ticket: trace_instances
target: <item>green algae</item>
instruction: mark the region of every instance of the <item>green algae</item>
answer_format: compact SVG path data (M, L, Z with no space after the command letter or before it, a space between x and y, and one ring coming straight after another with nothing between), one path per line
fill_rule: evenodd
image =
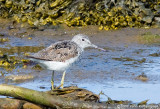
M26 63L29 63L29 61L25 56L29 55L30 52L36 52L42 49L43 48L45 47L39 46L41 47L26 46L18 46L18 47L2 48L0 48L0 68L3 68L7 70L11 70L14 69L19 66L20 67L26 68L26 66L27 68ZM21 57L17 56L17 54L22 55Z
M146 44L153 44L160 43L160 35L158 34L153 34L149 32L146 33L139 36L140 43L141 42L142 42Z

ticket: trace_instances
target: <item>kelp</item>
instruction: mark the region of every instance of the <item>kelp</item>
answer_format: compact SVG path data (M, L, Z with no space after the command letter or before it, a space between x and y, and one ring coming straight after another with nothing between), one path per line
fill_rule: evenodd
M27 67L27 63L29 63L29 61L26 57L25 59L25 56L30 55L25 51L36 52L45 47L41 47L43 46L37 47L27 46L21 47L17 46L19 47L2 48L0 48L0 68L3 68L7 70L12 70L18 67L22 67L25 68ZM15 57L16 52L18 54L24 55L22 57L16 56ZM36 67L34 68L39 70L42 68L38 67Z
M94 25L98 25L100 30L105 29L105 30L122 28L123 27L143 27L147 28L151 26L159 25L159 23L156 19L160 17L159 15L160 11L160 2L157 0L151 0L153 1L147 0L113 0L115 1L109 0L55 0L0 0L0 16L6 18L12 17L13 18L18 22L25 23L27 23L33 26L39 26L48 24L53 25L65 24L68 26L81 26Z

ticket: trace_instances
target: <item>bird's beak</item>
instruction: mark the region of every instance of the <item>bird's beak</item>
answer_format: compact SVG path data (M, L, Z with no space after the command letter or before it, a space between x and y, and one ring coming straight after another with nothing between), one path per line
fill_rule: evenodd
M101 50L106 52L107 50L104 49L97 46L93 44L91 44L91 47Z

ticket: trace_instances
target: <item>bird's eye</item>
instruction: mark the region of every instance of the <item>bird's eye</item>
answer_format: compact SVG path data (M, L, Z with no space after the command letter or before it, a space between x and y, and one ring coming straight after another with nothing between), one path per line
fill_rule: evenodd
M81 40L84 41L84 39Z

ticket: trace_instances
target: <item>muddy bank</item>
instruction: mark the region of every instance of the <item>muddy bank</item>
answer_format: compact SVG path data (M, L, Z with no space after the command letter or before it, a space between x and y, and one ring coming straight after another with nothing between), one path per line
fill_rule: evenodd
M151 34L156 34L160 35L160 29L153 29L127 28L119 30L103 31L98 30L96 26L90 26L82 28L69 28L65 26L55 27L29 28L23 28L18 24L13 24L13 22L2 19L0 21L0 30L1 38L8 38L9 41L0 43L1 51L4 54L17 57L21 59L25 59L25 54L31 54L38 51L43 48L49 46L50 44L60 40L67 40L71 39L74 35L80 33L88 35L91 41L95 44L108 50L108 52L102 52L95 49L87 49L81 57L79 61L74 64L67 72L65 80L65 86L73 85L90 90L97 94L99 94L101 91L113 99L118 100L130 100L136 103L144 100L149 99L149 103L160 103L157 99L160 95L158 91L160 86L159 73L160 70L159 65L159 55L157 56L151 55L155 53L159 54L159 43L158 43L159 38L155 38L156 42L148 43L146 38L142 41L142 37L144 33ZM0 68L1 71L0 76L0 83L4 83L11 84L28 88L41 91L49 90L51 85L50 86L51 71L43 69L34 69L35 63L30 63L28 64L24 64L18 65L13 69L7 69L3 67ZM5 79L6 76L15 75L24 75L30 74L34 76L34 79L25 80L19 81L14 81ZM62 73L57 72L55 75L55 82L56 86L59 86ZM138 76L142 75L143 72L146 75L148 79L147 81L141 81L141 79L137 79ZM107 100L107 96L101 96L101 100L103 101Z

